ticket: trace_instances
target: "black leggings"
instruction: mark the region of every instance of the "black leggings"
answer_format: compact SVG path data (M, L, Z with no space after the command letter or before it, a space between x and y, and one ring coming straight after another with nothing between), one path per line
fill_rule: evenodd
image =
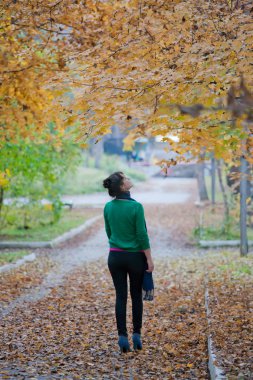
M127 337L126 316L128 291L127 274L129 274L130 284L130 291L132 302L133 332L134 333L141 333L143 309L142 290L143 277L146 266L146 257L144 252L120 252L115 251L109 252L108 261L108 266L114 283L116 294L116 300L115 309L118 335L123 335Z

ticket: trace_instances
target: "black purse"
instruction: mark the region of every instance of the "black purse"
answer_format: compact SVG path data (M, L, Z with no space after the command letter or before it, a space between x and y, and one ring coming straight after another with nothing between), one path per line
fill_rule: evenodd
M152 301L154 298L154 284L152 272L148 272L145 270L149 268L148 267L147 261L146 263L143 280L142 289L143 300L150 301Z

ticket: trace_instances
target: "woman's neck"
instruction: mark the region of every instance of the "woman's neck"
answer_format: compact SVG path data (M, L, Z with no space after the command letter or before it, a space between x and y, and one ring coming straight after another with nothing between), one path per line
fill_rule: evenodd
M128 191L122 191L116 195L116 199L119 198L126 198L126 199L131 197L129 189Z

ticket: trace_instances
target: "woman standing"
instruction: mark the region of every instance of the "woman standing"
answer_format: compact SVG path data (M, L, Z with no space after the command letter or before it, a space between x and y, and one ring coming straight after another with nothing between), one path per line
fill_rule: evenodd
M128 288L127 275L129 275L130 283L130 291L132 302L133 332L132 337L134 349L142 349L141 333L143 309L142 287L144 272L148 265L147 272L152 272L154 268L145 220L144 211L142 204L133 200L130 196L130 189L133 185L130 179L125 176L123 172L115 172L103 181L103 186L108 189L109 195L115 198L111 201L106 203L104 210L105 229L109 240L110 248L108 259L108 267L112 277L116 293L116 301L115 308L117 327L119 338L118 342L121 352L126 352L131 351L129 344L126 323L126 317Z

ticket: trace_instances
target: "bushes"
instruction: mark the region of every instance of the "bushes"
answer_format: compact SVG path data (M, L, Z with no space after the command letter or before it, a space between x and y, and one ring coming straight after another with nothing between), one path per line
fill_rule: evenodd
M6 143L1 150L0 155L0 172L9 174L7 179L5 174L5 181L3 185L0 182L1 194L2 194L0 208L0 230L9 225L19 228L28 229L38 222L51 224L59 220L62 210L62 203L60 199L62 192L61 180L67 169L72 168L80 162L81 158L80 149L69 140L63 140L61 146L56 146L51 143L36 143L19 139L17 144L10 143ZM46 217L41 201L44 198L50 200L51 204ZM14 198L15 202L10 205L3 205L4 196Z

